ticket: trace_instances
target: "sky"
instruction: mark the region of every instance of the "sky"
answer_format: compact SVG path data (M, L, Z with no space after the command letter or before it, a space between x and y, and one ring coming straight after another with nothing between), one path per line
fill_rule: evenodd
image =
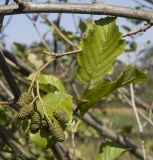
M29 20L25 15L13 15L9 24L5 30L4 31L4 32L6 35L5 41L6 47L10 48L13 44L13 42L17 42L26 44L28 45L35 41L39 41L40 39L33 26ZM62 17L61 26L67 30L74 31L75 31L75 28L72 14L63 14ZM133 7L137 4L133 1L135 0L104 0L102 1L108 4L123 6L128 7ZM153 28L144 33L142 37L137 38L138 43L141 45L141 43L143 44L148 40L153 41ZM38 23L38 28L41 33L44 33L49 30L44 24ZM91 3L91 0L70 0L67 2L74 3L78 3L76 2L83 3ZM119 26L124 25L122 24L127 24L127 21L123 18L118 18L117 23ZM74 15L75 19L82 18L86 18L90 16L88 15ZM5 25L10 17L11 16L6 16L4 20L4 25ZM55 19L56 15L57 14L50 14L50 18L53 20ZM94 19L97 19L103 17L101 16L94 16ZM120 27L120 31L125 32L121 27ZM3 3L4 1L5 0L1 0L0 3ZM43 0L39 0L39 2L44 2ZM52 34L48 35L51 36L51 35Z

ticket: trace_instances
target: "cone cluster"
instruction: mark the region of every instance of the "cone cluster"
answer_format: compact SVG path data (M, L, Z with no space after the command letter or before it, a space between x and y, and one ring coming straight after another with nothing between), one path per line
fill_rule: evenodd
M34 112L34 105L32 103L33 99L32 94L27 92L23 92L20 97L17 103L17 104L20 109L18 115L18 116L21 120L30 118L33 114Z
M18 118L22 120L29 119L31 119L30 130L33 133L37 133L41 127L46 127L44 128L49 129L50 132L58 142L61 142L65 140L65 137L63 129L67 124L69 120L67 113L62 109L60 108L58 108L53 111L53 115L54 117L58 122L58 123L53 122L49 123L46 118L42 118L40 114L36 109L33 103L33 97L31 93L25 92L20 96L20 97L17 103L17 104L20 109L18 113Z
M32 133L34 133L38 132L41 126L41 116L39 112L37 110L36 112L34 106L33 101L33 97L31 93L27 92L23 92L20 97L17 103L17 104L20 109L18 113L18 118L22 120L29 119L31 119L30 129Z
M62 128L63 127L68 123L69 119L66 112L62 109L59 109L59 108L55 110L54 109L53 114L54 118L59 122L57 123L53 123L49 125L49 129L51 133L55 138L57 141L61 142L65 140L65 137L64 132Z

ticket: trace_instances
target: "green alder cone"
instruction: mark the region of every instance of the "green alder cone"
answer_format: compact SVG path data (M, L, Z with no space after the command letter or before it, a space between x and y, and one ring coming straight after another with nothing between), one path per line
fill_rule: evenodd
M42 119L41 124L42 127L48 128L48 122L44 119Z
M51 133L55 138L58 142L63 142L65 139L64 131L62 129L60 125L56 123L53 123L49 125L49 129Z
M41 126L41 116L39 112L34 112L34 113L31 118L31 122L30 127L31 132L34 133L38 132Z
M28 105L24 105L19 111L18 114L18 118L22 120L25 119L31 118L32 114L33 116L34 110L34 105L32 104L26 104Z
M64 124L64 125L68 123L69 121L69 119L67 113L62 109L55 109L57 110L53 111L53 115L56 119L57 120L62 124Z
M31 93L27 92L23 92L20 97L17 103L17 105L21 108L26 105L32 102L33 101L33 97Z
M40 125L39 124L31 123L30 125L30 129L31 133L37 133L39 131L40 127Z

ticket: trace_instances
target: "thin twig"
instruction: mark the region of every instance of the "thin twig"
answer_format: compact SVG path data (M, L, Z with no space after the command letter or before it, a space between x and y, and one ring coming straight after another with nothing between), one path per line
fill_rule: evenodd
M38 80L39 74L38 72L36 79L37 77L36 84L37 88L36 86L37 94L37 95L40 101L43 111L45 118L47 118L47 120L51 125L52 123L46 112L45 108L44 103L40 95L39 88L39 81Z
M63 37L63 40L69 44L71 46L77 48L77 44L76 46L73 42L72 44L72 40L71 42L60 30L56 25L55 23L49 20L47 16L43 15L42 18L44 18L44 21L45 19L47 23L52 26L55 31L59 34L62 39Z
M27 18L31 21L33 26L35 29L37 33L40 38L41 42L45 47L47 50L51 52L51 49L46 42L38 28L35 22L36 21L32 21L34 20L28 15L27 14Z
M148 118L144 113L137 109L138 112L142 117L143 118L153 127L153 121L152 123L151 119ZM118 90L121 95L123 96L125 101L131 106L132 106L131 100L126 96L128 95L124 95L126 94L120 89ZM135 97L136 97L136 96L135 95ZM135 100L136 100L136 99L135 98Z
M133 84L130 84L131 99L133 110L135 114L135 115L138 125L140 133L140 136L142 148L143 156L144 160L146 160L146 156L144 144L143 131L143 130L140 120L136 106L135 102L135 98L134 93Z
M135 35L139 33L145 32L146 31L151 28L153 24L147 23L145 23L144 26L141 27L137 29L127 33L124 35L122 36L125 37Z
M13 100L9 101L0 101L0 105L8 105L12 104Z
M139 4L142 9L142 7L145 8L152 9L152 7L150 7L144 4L142 0L133 0L138 4Z
M56 58L59 58L67 55L76 54L80 53L82 50L76 50L74 51L65 52L61 53L57 53L45 51L43 52L45 53Z
M65 69L62 65L62 63L60 63L62 68L63 68L64 72L61 72L63 73L58 76L61 80L65 78L71 71L72 70L73 70L76 63L76 60L75 59L71 61L70 65L66 68Z
M72 141L72 150L73 148L72 155L72 159L75 160L76 160L76 149L75 138L75 134L77 131L78 126L80 122L79 120L76 124L74 120L74 124L73 126L73 122L71 128L72 133L71 137Z
M51 59L50 61L45 64L41 67L40 68L40 69L35 72L37 73L35 73L30 86L28 90L28 92L31 92L33 85L39 73L45 69L50 63L54 61L54 59Z

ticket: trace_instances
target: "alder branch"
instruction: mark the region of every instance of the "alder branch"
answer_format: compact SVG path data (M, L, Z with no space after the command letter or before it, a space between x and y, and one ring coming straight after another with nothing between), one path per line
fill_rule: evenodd
M78 4L80 3L38 3L28 2L24 2L24 9L21 9L17 4L5 5L1 5L0 8L0 15L11 15L20 14L39 13L66 13L85 14L104 15L108 15L120 17L137 19L152 22L153 20L153 11L141 10L128 7L123 7L112 5L105 4L101 3L96 4L98 3L91 4L85 3Z

